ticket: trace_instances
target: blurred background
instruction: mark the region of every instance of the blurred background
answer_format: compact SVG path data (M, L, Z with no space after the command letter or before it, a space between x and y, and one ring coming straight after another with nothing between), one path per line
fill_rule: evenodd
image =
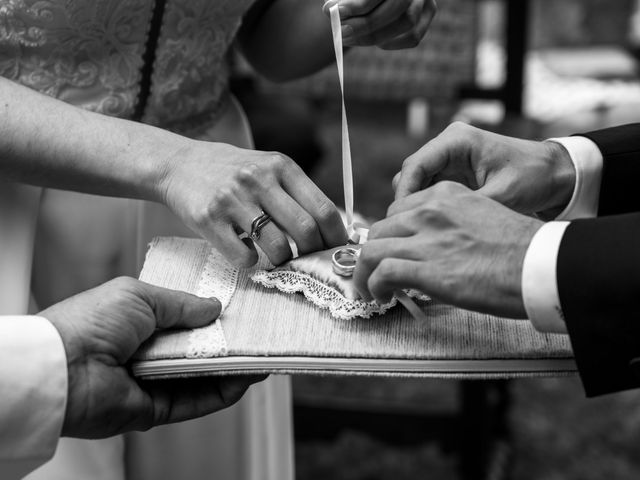
M640 50L640 0L438 0L439 11L425 40L416 50L392 52L353 49L345 56L347 105L352 139L357 210L371 221L382 217L393 196L390 182L405 158L456 119L509 135L537 139L582 132L617 124L640 121L640 80L637 73ZM640 479L640 391L586 400L578 378L525 379L499 382L477 382L294 377L294 394L297 475L300 480L331 479L367 480L516 478L521 479ZM239 58L233 87L248 111L259 149L283 151L295 159L338 204L342 203L339 93L336 69L329 69L307 80L277 86L255 78Z

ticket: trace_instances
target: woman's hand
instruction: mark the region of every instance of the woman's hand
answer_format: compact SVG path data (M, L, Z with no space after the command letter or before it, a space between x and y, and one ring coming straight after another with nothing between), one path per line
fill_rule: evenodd
M327 15L331 6L338 5L342 24L343 45L348 46L365 46L374 45L387 50L411 48L417 46L425 35L435 15L437 8L435 0L328 0L322 8Z
M161 186L163 200L188 226L208 240L235 265L247 267L257 263L257 253L250 239L241 240L238 235L242 232L251 233L252 221L264 211L274 219L261 230L257 243L276 266L292 256L286 234L294 240L301 254L342 244L347 241L347 235L337 208L291 159L280 153L255 151L237 148L226 144L205 142L190 142L176 155L170 159Z

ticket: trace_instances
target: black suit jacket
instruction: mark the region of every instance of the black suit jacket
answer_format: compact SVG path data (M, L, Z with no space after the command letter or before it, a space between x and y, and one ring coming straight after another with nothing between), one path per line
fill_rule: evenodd
M558 257L557 272L559 295L577 364L588 397L627 389L640 387L640 124L633 124L582 134L597 144L604 157L598 218L573 221L567 229L561 243Z

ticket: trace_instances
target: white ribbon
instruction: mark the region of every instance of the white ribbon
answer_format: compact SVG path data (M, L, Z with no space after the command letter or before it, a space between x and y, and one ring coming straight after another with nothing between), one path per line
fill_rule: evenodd
M343 50L341 24L338 6L336 3L330 10L331 25L333 37L333 41L338 71L341 94L342 110L342 158L344 199L347 225L347 232L350 239L357 242L355 237L354 216L354 207L353 178L351 152L349 132L345 101L344 84L344 73Z
M359 243L363 234L367 230L360 225L354 225L354 203L353 180L352 162L349 131L346 111L344 87L344 71L343 48L341 22L338 5L330 7L330 14L332 34L341 93L342 111L342 158L344 198L348 237L355 243ZM397 289L394 293L398 300L417 321L427 321L426 315L404 291Z

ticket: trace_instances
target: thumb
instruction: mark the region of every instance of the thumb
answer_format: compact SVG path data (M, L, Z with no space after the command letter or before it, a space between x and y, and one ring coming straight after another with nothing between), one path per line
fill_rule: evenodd
M219 317L223 306L217 298L202 298L183 292L168 289L140 282L141 289L145 299L155 314L156 324L158 329L179 328L195 328L207 325Z

